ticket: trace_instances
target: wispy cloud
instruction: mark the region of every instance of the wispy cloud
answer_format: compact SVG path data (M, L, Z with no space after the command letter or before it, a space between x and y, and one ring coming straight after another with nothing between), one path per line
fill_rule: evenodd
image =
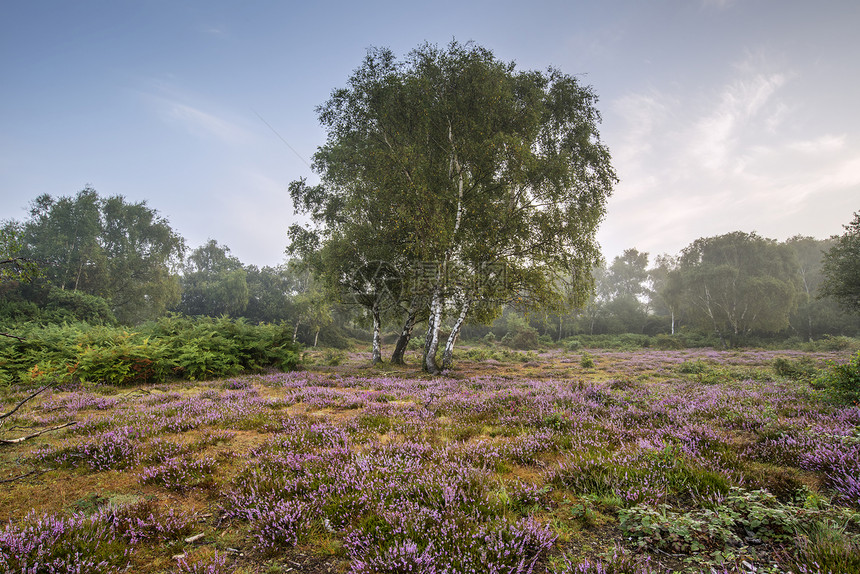
M783 111L785 106L768 107L776 93L786 82L786 75L781 73L771 73L737 79L722 90L719 100L714 111L695 122L691 136L693 145L690 149L701 165L713 171L723 172L727 169L738 169L738 164L732 165L732 159L737 157L740 149L756 131L772 117L772 113L763 114L764 110Z
M247 132L232 122L196 107L176 101L165 101L163 103L167 117L178 122L194 134L212 136L226 143L241 143L247 139Z
M236 145L247 143L251 138L250 132L241 126L238 120L232 118L229 112L199 96L195 96L166 83L149 81L149 88L138 92L163 122L203 139L214 139L222 143Z
M801 120L805 101L792 71L769 68L764 59L750 56L733 68L733 77L694 98L681 99L680 92L652 90L627 95L612 102L615 127L611 147L621 181L612 200L600 239L609 255L631 246L650 252L677 252L696 238L737 230L756 231L780 239L802 232L822 237L834 233L810 218L809 213L820 213L821 204L832 202L847 204L860 185L860 142L846 133L829 133Z
M224 26L216 25L203 25L198 29L203 33L211 36L224 38L228 36L228 32Z
M787 146L788 149L797 151L804 154L816 155L824 153L827 154L839 151L845 147L846 141L846 135L844 134L838 136L829 134L809 140L791 142Z
M701 0L702 7L709 8L725 9L730 7L736 3L736 0Z

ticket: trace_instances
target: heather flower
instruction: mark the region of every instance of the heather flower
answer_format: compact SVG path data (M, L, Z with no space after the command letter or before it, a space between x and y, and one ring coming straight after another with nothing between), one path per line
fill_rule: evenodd
M220 554L216 551L212 557L208 558L198 559L189 561L187 557L179 557L177 566L169 571L169 574L226 574L231 571L227 566L227 560L226 555Z
M189 533L193 524L193 518L185 513L177 513L172 507L165 512L160 512L151 501L145 500L139 502L118 506L110 505L96 514L95 519L109 525L113 534L127 540L130 544L135 545L145 541L166 541L174 539Z
M8 524L0 533L0 569L4 572L45 573L103 573L114 572L119 565L125 561L125 548L123 543L117 540L108 523L96 516L88 517L77 515L67 518L51 516L38 517L32 513L25 518L21 527Z
M75 442L66 441L63 445L56 447L47 447L34 452L34 458L39 462L51 464L60 467L66 466L74 468L84 466L94 470L119 469L134 464L137 431L131 427L126 426L91 436Z
M282 546L295 546L308 529L310 524L312 514L307 504L300 501L280 501L265 502L255 507L246 508L242 513L249 523L255 548L263 552L271 552Z
M171 490L184 491L192 488L209 484L213 479L212 475L216 467L216 461L210 457L194 459L184 455L168 459L159 465L144 468L138 477L142 484L155 484Z

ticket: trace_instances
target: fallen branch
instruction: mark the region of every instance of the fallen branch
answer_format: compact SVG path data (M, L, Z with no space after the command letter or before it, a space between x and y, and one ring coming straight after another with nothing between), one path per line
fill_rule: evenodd
M20 341L25 341L25 339L21 337L10 334L4 332L0 332L0 336L16 339Z
M19 408L32 399L38 395L51 387L51 385L46 385L35 392L18 403L12 410L2 414L0 414L0 420L4 419L10 416L16 412Z
M38 473L39 474L46 472L45 470L35 469L34 470L19 476L13 478L5 479L0 479L0 483L7 483L16 481L21 479Z
M0 439L0 444L16 444L24 441L29 439L37 437L43 434L71 426L77 424L77 421L73 421L67 423L24 436L13 439Z

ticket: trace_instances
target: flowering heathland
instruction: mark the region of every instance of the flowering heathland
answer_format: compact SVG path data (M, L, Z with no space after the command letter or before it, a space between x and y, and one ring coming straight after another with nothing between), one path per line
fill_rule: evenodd
M428 378L300 372L267 374L191 385L162 385L119 393L96 389L56 393L16 418L16 425L37 427L75 421L61 432L3 450L4 529L0 534L0 564L8 571L43 572L193 571L228 572L284 571L297 563L310 572L524 573L709 571L724 572L856 572L860 554L860 408L834 401L807 377L792 378L779 357L822 367L834 354L705 351L591 352L587 373L576 354L554 354L511 368L463 378ZM64 493L32 495L49 484L63 484ZM97 501L93 509L70 503L80 498ZM564 368L568 376L540 376Z

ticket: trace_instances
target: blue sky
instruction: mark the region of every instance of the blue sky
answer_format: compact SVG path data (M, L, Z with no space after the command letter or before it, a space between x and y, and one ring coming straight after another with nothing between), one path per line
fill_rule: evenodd
M582 77L600 95L601 136L609 147L620 178L598 237L609 260L631 246L653 254L675 254L695 239L742 229L780 240L799 234L821 238L840 233L860 206L860 1L853 0L760 0L448 1L288 2L31 0L3 3L0 34L0 219L25 218L28 203L40 194L71 195L89 184L105 196L119 194L157 209L194 248L211 238L227 245L245 264L274 265L283 261L287 226L296 221L286 188L291 180L312 175L306 163L325 139L314 112L360 63L368 46L386 46L400 56L424 42L474 41L524 69L556 68Z

